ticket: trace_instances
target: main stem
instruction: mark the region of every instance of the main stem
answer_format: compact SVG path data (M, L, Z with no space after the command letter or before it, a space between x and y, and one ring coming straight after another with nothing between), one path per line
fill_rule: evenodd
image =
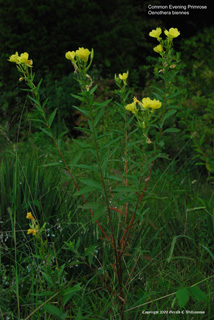
M120 243L117 244L115 239L114 230L111 213L109 205L108 193L107 192L105 183L102 169L100 159L98 146L96 136L94 123L93 110L91 105L89 105L90 111L90 118L92 125L93 133L93 137L96 151L97 161L99 167L101 179L105 196L107 209L110 225L112 235L112 239L114 250L115 259L117 272L118 279L120 291L120 296L119 296L121 311L121 320L125 319L124 318L124 306L123 289L122 268L122 257L120 254Z

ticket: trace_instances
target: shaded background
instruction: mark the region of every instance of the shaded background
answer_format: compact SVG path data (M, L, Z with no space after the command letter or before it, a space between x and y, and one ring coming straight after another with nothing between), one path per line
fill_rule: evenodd
M61 109L61 117L66 120L64 124L73 126L73 117L69 106L72 102L68 96L71 86L75 86L72 76L72 67L69 61L65 59L65 52L75 50L80 47L94 48L95 54L93 66L93 71L97 76L112 79L115 73L130 71L130 82L141 87L145 86L146 76L141 67L147 63L147 57L153 55L153 48L156 43L155 39L151 39L147 33L158 26L164 28L177 27L181 32L181 36L176 44L176 50L183 50L183 60L187 65L191 59L202 59L205 55L209 65L213 64L213 53L210 49L213 44L214 32L212 28L212 20L209 16L210 8L206 10L191 10L189 16L168 16L148 15L148 5L187 4L183 1L170 1L152 0L148 1L130 0L110 0L106 1L94 0L18 0L0 0L0 102L1 108L0 119L2 124L8 131L9 135L16 132L17 116L21 112L23 105L27 103L21 91L23 84L17 83L17 71L13 64L7 62L8 57L17 51L21 53L27 51L33 61L37 79L44 78L44 98L50 96L50 110L59 105ZM191 40L191 46L185 51L187 41L196 35L195 43ZM206 28L210 28L206 35L206 39L202 36L199 44L200 35ZM206 5L204 1L194 1L190 4ZM197 57L193 56L201 45L201 52L197 51Z

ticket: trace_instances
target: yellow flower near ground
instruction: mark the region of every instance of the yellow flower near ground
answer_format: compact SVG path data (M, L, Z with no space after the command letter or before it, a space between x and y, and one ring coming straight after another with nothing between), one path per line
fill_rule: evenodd
M124 81L127 80L128 76L128 70L126 73L120 74L119 73L119 78Z
M67 51L65 55L66 59L73 61L71 62L73 62L75 58L75 54L76 55L74 51L68 51L68 53Z
M34 220L34 218L31 212L28 212L26 218L29 219Z
M162 33L162 29L159 27L154 30L152 30L149 34L149 36L159 39L160 39L160 34Z
M82 47L77 50L76 51L76 56L78 57L85 62L87 61L88 57L89 56L91 52L89 50Z
M34 235L36 235L37 231L36 229L28 229L27 234L31 234L32 233Z
M163 52L163 48L161 44L158 45L152 49L156 52L159 53Z
M125 106L125 108L127 111L131 111L134 115L137 111L136 104L135 100L134 102Z
M174 38L178 37L180 34L180 33L177 28L170 28L169 31L167 30L164 31L165 35L171 40Z
M9 62L13 62L17 64L19 63L19 59L18 52L16 52L16 53L10 56L8 60Z

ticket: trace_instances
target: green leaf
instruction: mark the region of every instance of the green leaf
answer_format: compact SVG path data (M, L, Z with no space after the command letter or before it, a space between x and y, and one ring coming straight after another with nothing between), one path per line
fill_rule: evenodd
M54 291L45 291L41 293L31 293L31 295L40 297L44 296L48 296L46 297L51 296L53 296L57 293Z
M43 277L47 283L48 283L52 286L54 287L55 286L51 277L51 276L44 272L43 273Z
M84 169L92 171L96 173L98 172L98 167L94 165L95 166L91 165L93 166L81 164L77 164L75 165L71 165L71 167L75 167Z
M189 288L190 291L194 297L195 298L200 301L203 302L207 302L207 296L198 286L194 286Z
M164 95L164 91L161 89L155 86L151 86L151 88L153 88L159 92L163 97Z
M81 148L89 148L90 145L88 144L86 144L82 142L77 139L73 139L74 143L78 144Z
M40 127L39 129L42 131L51 138L52 138L51 132L48 131L43 128Z
M39 109L41 112L40 102L32 97L30 96L28 96L30 100L32 100L36 105L40 107L40 109Z
M170 251L169 256L166 260L169 264L170 262L171 261L174 249L177 238L178 237L174 236L172 241Z
M93 186L91 187L97 188L97 190L101 189L102 191L102 186L96 181L95 180L86 178L83 178L78 180L84 184L88 185L89 186Z
M165 120L175 114L177 111L176 109L172 109L166 113L163 118L163 122L164 124Z
M84 194L86 194L93 191L97 191L99 189L96 187L89 186L85 187L79 190L73 194L74 197L77 196Z
M187 303L189 299L189 290L186 288L181 288L177 290L176 295L177 300L180 308L183 308Z
M93 105L100 107L98 108L103 108L109 104L112 100L113 99L109 99L107 100L106 100L102 102L97 102Z
M69 130L67 130L59 134L58 138L56 139L59 139L63 137L63 136L69 132Z
M114 175L110 175L105 178L114 180L119 181L121 182L122 181L122 177L119 177Z
M93 94L97 88L97 85L96 85L90 90L90 94Z
M49 126L50 128L56 115L57 109L59 108L55 108L55 109L50 116L48 120L48 121Z
M96 210L92 219L92 223L93 223L97 220L103 215L106 210L106 207L102 205L99 205L98 209Z
M43 80L44 79L41 79L38 84L36 88L37 90L38 91L40 87Z
M85 114L87 118L90 118L90 114L84 107L80 108L76 106L73 105L73 109L74 108L84 114Z
M47 164L41 165L41 167L45 167L56 166L61 166L61 163L57 162L52 162Z
M179 91L181 92L174 93L166 97L166 100L171 99L181 94L183 92Z
M159 100L161 101L162 99L162 97L157 93L153 93L154 97Z
M96 126L99 122L101 118L102 117L104 112L104 108L101 108L101 109L97 114L94 121L94 127L96 127Z
M81 290L82 290L81 283L79 283L77 284L72 287L68 288L63 291L63 306L65 306L68 301L72 298L75 293Z
M121 194L129 192L135 192L139 191L135 188L131 187L118 187L116 188L112 191L117 192Z
M99 205L98 203L93 203L87 202L86 204L82 205L78 205L78 208L82 208L84 210L88 210L89 209L93 210L97 210L97 209Z
M168 129L164 130L164 134L166 132L171 133L175 133L180 132L180 129L174 128L166 128Z
M71 96L77 99L82 102L86 101L85 100L84 97L79 96L74 94L71 94Z
M56 317L58 317L58 319L62 320L66 319L68 311L65 313L63 313L62 309L60 309L57 307L49 303L48 303L43 306L43 307L45 311L46 311L52 315Z
M211 251L210 249L205 246L201 244L201 245L210 255L213 260L214 260L214 255Z
M101 149L107 148L108 147L113 144L119 140L121 140L121 137L119 137L115 139L102 146L101 145Z

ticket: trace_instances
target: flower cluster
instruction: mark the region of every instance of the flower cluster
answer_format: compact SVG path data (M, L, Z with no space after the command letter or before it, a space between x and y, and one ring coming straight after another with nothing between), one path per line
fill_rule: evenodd
M154 30L152 30L149 34L149 36L156 38L160 43L160 44L153 48L154 51L162 55L164 50L164 46L165 44L161 37L160 36L162 32L162 29L159 27ZM171 44L174 38L178 37L180 34L180 33L177 28L170 28L169 30L165 30L164 32L167 37L167 44Z
M147 128L153 113L157 109L161 108L162 104L161 101L154 99L150 99L149 97L143 98L140 102L135 96L131 104L127 104L125 107L126 110L132 112L135 116L140 128L142 128L144 135L147 139L146 142L151 144L150 140L145 133L145 129Z
M79 47L79 49L75 51L69 51L65 53L65 55L66 59L70 60L72 63L76 71L77 69L78 71L78 67L80 67L80 63L82 62L86 65L89 55L93 53L93 50L91 51L82 47ZM92 55L91 55L91 59L92 59Z
M33 63L33 61L29 59L29 54L26 52L22 53L19 57L18 52L16 52L16 53L10 56L8 60L10 62L11 62L15 63L19 65L22 64L28 67L32 67Z
M28 212L26 218L31 220L30 228L28 229L27 234L31 234L31 232L34 236L35 235L39 232L39 227L37 223L36 222L36 221L31 212Z
M161 103L159 100L153 99L153 100L148 97L147 98L143 98L141 103L137 98L134 98L134 99L133 103L129 104L125 106L125 109L132 112L134 114L136 114L138 111L136 104L138 104L140 106L140 110L142 111L149 110L149 108L153 111L160 108L162 104Z

